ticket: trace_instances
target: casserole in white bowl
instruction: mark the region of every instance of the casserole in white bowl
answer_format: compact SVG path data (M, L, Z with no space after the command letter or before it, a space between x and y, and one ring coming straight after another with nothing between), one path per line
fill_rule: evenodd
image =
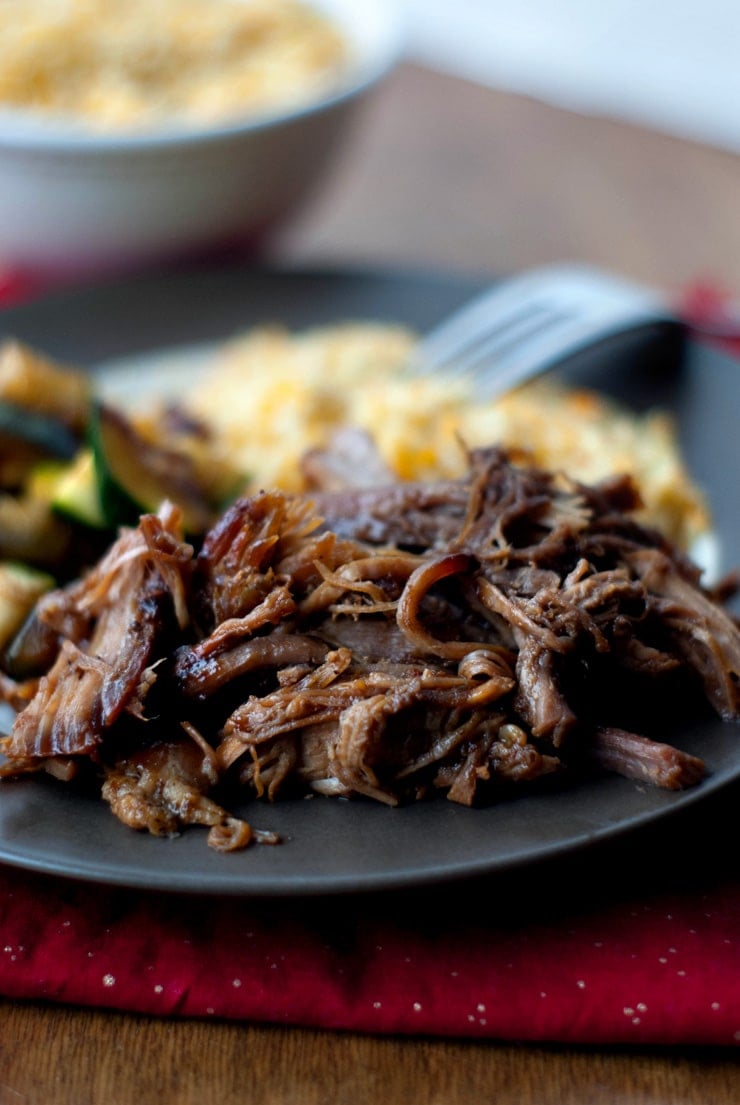
M388 73L399 56L403 39L399 5L393 0L374 0L370 5L351 0L310 0L311 7L327 16L346 43L346 57L334 77L291 104L238 109L210 122L172 115L135 128L95 126L86 118L0 104L0 265L39 275L90 275L119 271L261 238L296 209L320 184L367 93ZM236 7L251 0L230 0Z

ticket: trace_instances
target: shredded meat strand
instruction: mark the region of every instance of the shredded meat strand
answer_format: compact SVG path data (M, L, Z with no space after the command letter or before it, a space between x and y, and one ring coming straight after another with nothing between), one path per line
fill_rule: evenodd
M339 458L317 453L305 460L314 487L305 496L268 491L235 502L205 537L198 553L183 542L177 510L167 504L121 536L88 575L38 602L28 648L47 662L39 678L18 684L5 673L0 691L19 711L11 733L2 741L4 778L38 769L68 779L85 760L102 776L102 794L125 825L167 836L192 823L208 826L210 847L223 852L277 839L229 813L219 797L229 792L272 800L291 793L359 797L393 806L439 793L466 806L492 799L502 789L589 764L669 790L694 785L704 775L703 761L659 740L620 728L616 700L650 679L655 696L680 682L730 722L740 714L740 630L700 581L698 569L660 535L634 521L640 495L627 476L590 488L562 475L517 465L500 449L473 450L465 480L369 487L352 463L343 484L342 464L350 454L379 479L385 474L368 459L366 440L348 439Z
M64 639L50 671L40 679L36 695L17 717L9 736L0 745L9 761L88 754L94 750L130 703L138 711L140 687L173 612L181 625L187 620L184 573L188 571L193 550L182 541L179 512L166 503L159 516L145 516L137 529L125 529L100 564L82 581L56 596L55 606L86 612L90 629L88 639Z

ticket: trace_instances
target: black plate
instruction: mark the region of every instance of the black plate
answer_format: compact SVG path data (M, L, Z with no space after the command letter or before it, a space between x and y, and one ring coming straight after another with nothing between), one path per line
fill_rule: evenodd
M104 803L46 779L30 778L3 784L0 796L0 860L20 867L116 885L238 895L296 895L399 888L503 871L574 851L648 825L703 801L740 776L739 727L706 718L677 726L665 737L706 759L710 774L699 787L677 794L642 788L615 776L583 781L567 788L523 794L486 809L468 810L442 800L395 810L371 803L317 798L244 808L254 825L276 829L286 838L283 845L224 856L207 849L204 832L194 829L171 841L134 833L115 820ZM0 313L0 337L14 335L57 357L92 366L101 361L185 344L220 340L255 323L278 321L297 326L361 318L400 322L424 329L477 290L477 283L462 278L356 272L280 274L230 269L159 276L77 291ZM713 350L691 345L681 351L663 334L645 334L634 349L612 345L571 366L572 373L641 406L657 400L675 412L689 466L707 492L715 516L724 568L740 559L740 489L737 440L740 423L740 371L737 363Z

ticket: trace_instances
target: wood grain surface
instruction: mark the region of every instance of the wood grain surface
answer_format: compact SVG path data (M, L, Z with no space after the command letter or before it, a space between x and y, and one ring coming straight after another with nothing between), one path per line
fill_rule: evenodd
M687 283L710 278L740 296L740 158L730 153L608 120L586 117L419 68L405 67L375 96L327 187L283 238L280 251L287 260L413 265L502 273L541 263L571 259L592 262L671 289L683 289Z
M740 160L730 154L605 120L586 118L405 65L375 94L326 187L273 248L281 264L383 266L499 273L551 260L584 259L675 290L708 277L740 296ZM0 1105L183 1105L217 1103L386 1105L395 1101L459 1105L470 1102L517 1105L738 1105L740 1085L735 1057L727 1052L609 1050L384 1038L264 1026L167 1020L5 1001L0 1003Z
M728 1054L655 1053L382 1038L306 1030L193 1021L179 1022L116 1014L0 1003L0 1105L209 1105L369 1105L422 1102L431 1105L710 1105L738 1103L737 1065Z

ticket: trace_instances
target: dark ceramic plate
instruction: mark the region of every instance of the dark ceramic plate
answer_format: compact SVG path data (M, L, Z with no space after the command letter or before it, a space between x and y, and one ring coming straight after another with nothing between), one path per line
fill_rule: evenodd
M469 810L441 800L399 809L323 798L250 805L243 810L255 826L276 829L286 840L279 848L258 847L227 856L212 853L201 830L191 829L175 840L156 839L130 831L115 820L104 803L46 779L30 778L3 784L0 793L0 861L29 869L116 885L235 895L298 895L400 888L504 871L567 854L647 826L675 812L699 805L740 776L740 731L708 716L671 725L666 738L705 759L710 775L698 788L670 794L607 776L574 782L566 788L522 793L489 808ZM477 289L473 282L460 278L356 272L280 274L231 269L160 276L77 291L0 313L0 337L14 335L57 357L93 366L101 361L224 338L252 324L275 320L296 326L363 318L401 322L425 329ZM740 481L738 477L738 430L740 426L740 370L736 363L715 351L689 344L681 348L665 333L642 333L630 346L612 343L571 365L568 371L639 406L657 401L675 411L689 464L697 480L705 487L715 516L723 568L740 559Z

